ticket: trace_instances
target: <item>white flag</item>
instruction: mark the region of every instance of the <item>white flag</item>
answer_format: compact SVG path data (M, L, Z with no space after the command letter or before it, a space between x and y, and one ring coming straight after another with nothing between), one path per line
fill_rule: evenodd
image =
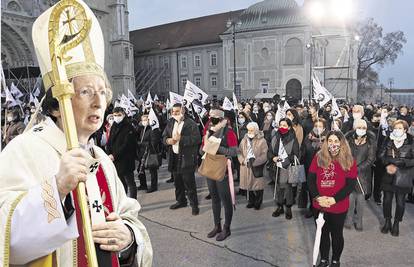
M334 119L336 119L342 117L342 115L338 106L335 98L332 98L332 109L331 114Z
M223 103L223 109L226 110L230 111L234 109L233 105L227 97L225 97Z
M151 107L148 118L149 119L149 123L151 127L152 130L159 128L159 122L157 117L155 113Z
M21 92L17 87L17 85L16 87L12 81L12 83L10 87L10 91L11 93L15 99L22 97L24 95Z
M29 102L32 103L36 104L35 105L35 107L38 107L40 104L38 100L35 96L32 95L34 94L30 94L30 98Z
M158 101L159 99L157 95L158 94L155 94L154 99L154 101Z
M166 109L168 110L172 109L170 108L172 107L170 102L169 99L167 99L166 104Z
M195 93L192 91L188 89L185 89L183 98L182 102L184 106L185 106L189 109L195 97Z
M196 113L202 118L205 114L207 111L204 107L199 105L194 102L192 104Z
M128 99L132 101L134 102L132 103L136 103L137 101L137 100L132 92L128 89Z
M14 101L14 97L13 96L7 87L5 87L5 92L6 102L12 102Z
M281 138L279 142L279 146L278 157L283 161L277 162L277 166L280 168L283 168L282 163L286 159L288 158L288 155L283 144L283 142Z
M206 93L198 87L192 83L188 80L187 81L186 86L186 90L188 90L192 92L193 94L193 99L191 100L197 100L203 104L204 106L206 102L208 97L208 94Z
M316 76L312 78L314 89L314 97L321 107L325 105L332 99L332 95L326 88L322 86L320 82L317 78Z
M237 98L234 92L233 93L233 103L234 109L238 109L238 103Z
M36 88L33 93L33 94L35 97L39 97L40 93L40 91L39 87L36 87Z
M147 106L151 106L152 102L153 104L153 98L152 100L151 94L152 93L148 92L147 100L145 102L146 107Z
M284 104L281 108L280 104L278 104L278 108L275 117L275 121L278 126L280 121L280 120L286 117L286 112L289 108L290 110L290 105L288 104L286 100L285 99Z
M173 105L179 103L177 104L182 104L183 102L183 96L177 94L173 92L169 92L170 99L170 103L172 107Z

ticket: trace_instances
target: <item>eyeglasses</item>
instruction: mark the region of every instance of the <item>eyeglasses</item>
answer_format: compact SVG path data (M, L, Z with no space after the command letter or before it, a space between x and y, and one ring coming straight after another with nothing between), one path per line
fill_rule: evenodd
M91 88L87 87L83 88L79 89L81 90L75 90L77 96L82 97L80 98L92 100L95 95L97 95L101 98L105 98L107 100L111 98L112 94L112 92L108 89L103 89L95 90Z

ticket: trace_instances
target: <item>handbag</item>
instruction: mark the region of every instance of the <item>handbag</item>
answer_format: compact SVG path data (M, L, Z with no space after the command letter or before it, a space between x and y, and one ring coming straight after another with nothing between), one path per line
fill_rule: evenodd
M264 168L266 164L261 164L263 165L256 166L252 166L251 169L253 173L253 176L256 178L260 178L264 176Z
M159 158L158 154L152 154L148 153L148 154L145 161L145 168L148 169L152 169L157 168L161 165L159 163Z
M413 186L414 168L406 168L402 169L398 168L396 173L395 174L394 185L398 187L405 188L412 188Z
M295 154L294 158L294 162L288 168L288 183L290 184L294 184L303 183L306 181L306 177L304 165L300 165L300 163L298 159Z
M212 155L208 153L206 153L204 158L203 159L199 168L198 167L198 172L200 175L215 181L220 181L224 179L227 167L227 159L225 155Z

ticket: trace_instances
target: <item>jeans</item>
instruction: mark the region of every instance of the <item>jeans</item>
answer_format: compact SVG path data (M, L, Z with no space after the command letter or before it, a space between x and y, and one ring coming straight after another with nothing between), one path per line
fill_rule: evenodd
M214 221L215 225L221 224L221 205L223 204L224 208L225 218L225 225L230 227L232 221L233 213L233 208L229 185L228 176L226 175L222 181L215 181L207 178L207 183L209 191L211 196Z
M389 219L393 218L391 214L392 210L392 201L395 194L396 201L395 220L400 221L402 221L405 209L406 195L407 194L401 193L396 193L388 191L384 191L383 208L383 210L384 218Z
M352 192L349 197L350 205L349 209L347 213L345 225L351 226L354 221L355 223L358 228L362 228L363 214L365 199L364 195L360 193L354 192Z

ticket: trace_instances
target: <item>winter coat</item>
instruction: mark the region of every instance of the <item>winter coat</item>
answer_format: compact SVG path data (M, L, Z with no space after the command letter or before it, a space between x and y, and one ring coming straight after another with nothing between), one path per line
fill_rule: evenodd
M402 169L406 168L410 168L414 167L414 144L413 139L408 135L407 138L404 142L400 148L396 148L394 142L389 138L386 139L380 153L380 157L385 167L392 164ZM391 175L387 173L385 168L381 186L382 190L400 193L404 193L408 194L412 190L409 188L403 188L395 186L394 183L395 175ZM410 177L414 174L410 173Z
M306 137L304 140L303 144L303 148L304 154L303 160L306 173L308 173L309 168L315 155L319 150L322 144L326 137L327 133L326 131L319 137L315 135L313 131L311 131Z
M374 133L368 131L366 137L366 141L363 145L358 145L355 143L356 137L356 133L354 130L346 133L346 138L350 146L352 154L356 162L358 170L358 177L360 182L363 189L366 194L368 193L369 184L371 180L372 172L372 166L376 159L376 137ZM354 192L362 193L360 186L357 184L355 187Z
M247 166L245 161L248 153L248 145L249 139L247 135L242 139L239 147L240 151L238 158L240 165L240 182L239 187L244 190L254 191L259 190L264 190L265 184L266 182L264 177L255 177L251 168ZM252 164L253 167L259 166L265 164L267 161L267 154L268 148L267 143L262 132L259 132L253 139L251 143L253 151L255 158Z
M137 156L137 160L143 160L145 155L145 157L150 154L155 154L160 155L161 149L161 133L159 128L152 130L150 126L145 127L140 124L137 129L138 133L137 134L137 150L136 148ZM159 163L162 160L160 156L158 157Z
M167 146L168 164L168 170L171 172L177 171L178 172L194 172L196 167L198 166L198 148L201 143L201 137L200 132L197 125L191 118L185 117L184 120L184 124L181 133L181 138L179 142L179 154L175 155L177 160L178 161L174 162L174 158L172 146L167 144L166 141L168 138L172 138L172 135L175 121L173 118L169 119L165 128L162 136L162 140L163 144Z
M135 170L136 139L136 133L134 129L126 117L118 124L114 123L111 128L110 135L107 145L107 151L108 155L113 155L114 159L114 164L120 177L132 172Z
M274 164L273 158L278 156L279 151L280 141L281 140L286 150L288 157L282 164L283 168L279 170L279 176L278 183L281 185L287 185L288 181L288 177L287 168L295 161L295 155L300 160L300 151L298 141L296 137L295 133L292 128L287 134L283 135L280 134L279 131L274 131L273 138L272 136L271 146L268 150L268 155L267 155L269 163ZM291 149L288 148L291 147Z

